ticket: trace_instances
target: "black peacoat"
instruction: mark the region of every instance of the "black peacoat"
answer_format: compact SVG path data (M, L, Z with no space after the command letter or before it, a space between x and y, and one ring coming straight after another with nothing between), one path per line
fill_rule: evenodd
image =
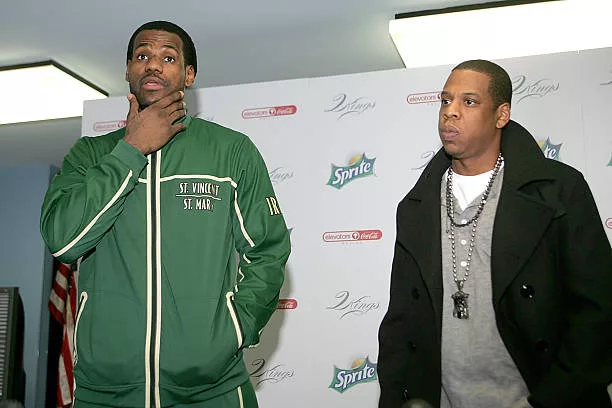
M581 173L565 164L545 158L531 135L518 123L511 121L502 131L501 148L505 160L503 181L494 223L491 254L492 301L499 334L528 387L533 405L547 407L612 407L605 386L612 381L612 251L590 190ZM400 203L397 210L397 232L392 270L389 308L379 329L378 377L381 389L379 408L399 408L408 398L422 398L437 408L440 403L441 381L441 336L443 287L442 280L440 201L440 187L443 174L451 163L442 148L427 166L414 187Z

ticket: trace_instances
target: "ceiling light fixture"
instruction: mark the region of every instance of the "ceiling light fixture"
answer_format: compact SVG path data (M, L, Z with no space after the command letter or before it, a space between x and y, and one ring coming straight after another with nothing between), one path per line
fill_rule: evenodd
M474 5L399 14L389 24L389 33L404 63L407 68L453 64L470 59L498 59L608 47L612 46L612 38L609 34L609 17L612 13L612 0L543 0L521 1L506 0Z
M2 98L0 98L0 124L7 124L83 116L83 100L101 99L109 96L106 92L78 75L53 61L46 61L37 63L0 67L0 88L2 92Z

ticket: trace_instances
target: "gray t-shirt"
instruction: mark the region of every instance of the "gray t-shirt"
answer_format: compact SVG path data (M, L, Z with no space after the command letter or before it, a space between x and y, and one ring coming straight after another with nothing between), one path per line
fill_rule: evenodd
M492 189L482 213L479 217L469 275L463 290L468 294L469 319L464 320L453 317L453 302L451 295L457 291L452 272L452 256L445 196L446 188L446 175L441 184L441 203L443 285L444 291L442 325L442 387L441 408L528 408L527 397L529 393L526 385L501 339L496 326L492 300L491 271L490 261L493 224L503 177L502 168L493 184ZM458 280L464 277L472 225L460 228L455 227L455 242ZM480 201L480 195L462 211L455 200L454 207L454 220L464 223L474 215ZM453 179L453 188L460 188Z

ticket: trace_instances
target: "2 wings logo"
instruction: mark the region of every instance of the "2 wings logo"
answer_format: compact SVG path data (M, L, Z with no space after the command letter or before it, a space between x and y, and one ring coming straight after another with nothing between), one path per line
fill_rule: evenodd
M432 150L423 153L420 157L423 161L421 165L416 167L413 167L412 170L421 170L425 168L429 163L436 153L436 151Z
M375 381L377 380L377 374L376 370L377 364L369 361L369 357L364 358L359 358L352 363L351 369L341 369L334 365L334 376L332 381L328 388L332 389L341 393L359 384Z
M359 230L339 231L325 232L322 237L324 242L348 242L363 241L380 240L382 237L382 231L377 229L370 230Z
M348 166L343 166L343 167L332 164L331 176L327 183L329 185L335 188L340 189L348 183L357 179L373 175L374 173L374 163L376 158L368 159L364 152L363 154L352 157L349 161Z
M513 97L517 98L516 103L519 103L524 100L530 98L542 98L547 95L558 91L560 87L559 82L554 82L553 80L545 78L534 81L528 81L526 75L517 75L512 82Z
M245 119L261 118L270 117L282 116L293 115L297 112L297 107L294 105L287 105L283 106L265 107L260 108L246 109L242 111L242 118Z
M269 172L269 176L272 183L272 184L277 185L285 181L294 177L294 172L291 170L286 169L283 167L278 167Z
M127 122L126 120L115 120L117 121L112 121L98 122L94 123L93 128L94 132L109 132L117 130L126 126Z
M345 290L340 292L335 296L336 302L333 306L326 307L327 310L332 310L338 312L340 315L340 319L353 316L362 316L373 310L379 309L380 303L368 296L351 297L350 292Z
M437 103L441 102L441 93L439 90L434 92L430 92L410 94L407 97L407 104Z
M560 154L561 148L563 144L561 143L556 145L551 142L549 138L544 141L537 141L540 147L546 158L547 158L559 161L560 159Z
M253 371L249 373L255 382L255 386L258 386L264 383L277 383L289 379L295 375L295 371L283 364L277 364L270 367L267 365L265 359L256 359L251 364Z
M363 97L359 97L352 99L348 98L347 94L342 93L335 96L332 101L333 105L331 108L325 110L324 112L334 112L339 114L337 118L339 120L349 115L359 115L367 111L375 108L377 102Z

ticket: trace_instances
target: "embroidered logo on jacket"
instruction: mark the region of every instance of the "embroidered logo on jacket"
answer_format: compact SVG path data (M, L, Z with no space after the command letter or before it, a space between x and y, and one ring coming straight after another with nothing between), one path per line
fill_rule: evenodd
M220 185L210 182L180 182L178 185L178 192L175 196L182 199L182 206L183 210L193 210L214 212L215 201L222 201L221 197L219 197Z
M277 200L274 196L270 196L265 198L270 214L270 216L278 215L282 214L281 213L280 207Z
M364 358L359 358L353 362L351 369L340 369L334 365L334 377L329 387L330 388L341 393L356 385L377 380L377 375L376 370L377 364L369 361L369 357Z

